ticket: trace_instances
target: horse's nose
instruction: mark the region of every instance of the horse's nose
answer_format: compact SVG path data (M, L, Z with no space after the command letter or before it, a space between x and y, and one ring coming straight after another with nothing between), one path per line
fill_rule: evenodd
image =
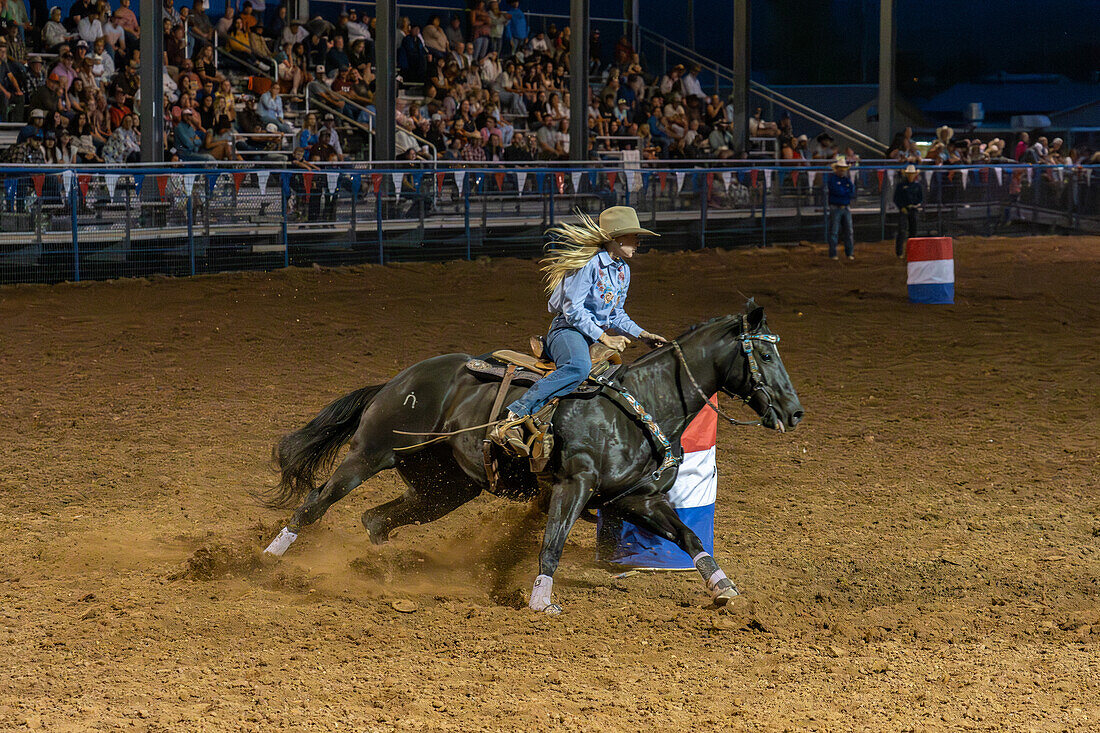
M788 423L790 427L794 427L800 422L804 415L804 410L798 409L791 413Z

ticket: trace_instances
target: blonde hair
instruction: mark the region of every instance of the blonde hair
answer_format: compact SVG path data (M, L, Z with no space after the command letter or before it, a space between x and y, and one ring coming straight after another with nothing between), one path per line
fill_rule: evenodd
M582 268L612 240L596 221L586 214L577 210L579 224L564 223L546 231L550 239L546 247L550 254L541 260L542 268L546 282L545 289L548 296L552 294L559 284L571 273Z

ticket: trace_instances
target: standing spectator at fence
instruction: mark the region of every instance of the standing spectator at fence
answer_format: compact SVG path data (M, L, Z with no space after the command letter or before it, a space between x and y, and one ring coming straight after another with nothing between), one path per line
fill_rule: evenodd
M827 175L828 206L829 216L828 239L829 257L834 260L838 259L837 248L841 229L845 229L845 252L848 260L854 260L854 233L850 205L855 196L855 186L849 175L850 166L844 156L838 156L831 166L833 172Z
M285 121L285 113L282 99L279 93L278 85L273 85L260 97L259 108L259 115L265 124L275 124L281 132L288 133L294 132L294 128Z
M524 13L520 7L520 0L511 0L509 12L511 18L508 24L507 29L510 40L510 55L514 55L526 42L528 35L528 23Z
M1041 164L1045 162L1048 154L1047 147L1048 139L1044 136L1040 136L1032 145L1027 148L1024 162L1031 164Z
M913 164L909 164L902 173L905 180L896 185L893 197L894 203L898 210L898 224L895 241L895 254L900 258L905 257L906 245L909 238L917 235L919 209L923 203L923 187L919 179L919 173Z

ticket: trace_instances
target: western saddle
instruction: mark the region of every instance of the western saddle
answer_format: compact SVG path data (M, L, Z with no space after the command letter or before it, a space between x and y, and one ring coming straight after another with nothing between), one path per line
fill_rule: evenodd
M465 365L468 371L487 381L500 381L500 386L489 416L489 423L497 421L509 389L513 385L529 385L555 370L555 364L548 359L544 339L540 336L532 336L530 340L531 354L505 349L469 360ZM532 472L541 473L550 459L553 448L552 418L558 402L556 398L525 422L528 437L525 442ZM620 353L598 342L589 347L592 364L588 379L576 388L572 394L579 395L593 394L603 388L596 378L608 379L623 365ZM486 471L491 489L495 489L499 478L499 467L493 448L494 442L489 438L490 426L483 439L483 454Z

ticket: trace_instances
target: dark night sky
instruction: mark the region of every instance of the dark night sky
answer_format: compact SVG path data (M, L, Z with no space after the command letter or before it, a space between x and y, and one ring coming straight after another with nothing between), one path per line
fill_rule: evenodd
M1011 73L1060 73L1080 81L1092 81L1100 68L1100 0L1037 0L1033 2L919 0L897 0L899 82L912 93L942 88L954 82L1003 71ZM877 83L878 0L758 0L752 4L753 76L772 83ZM732 3L726 1L696 0L696 46L701 52L729 65L731 57ZM640 0L642 25L684 44L688 38L683 0ZM593 16L622 15L621 0L591 0ZM559 5L531 2L523 7ZM561 2L559 12L568 12L568 2ZM925 84L912 85L912 77L920 77Z

